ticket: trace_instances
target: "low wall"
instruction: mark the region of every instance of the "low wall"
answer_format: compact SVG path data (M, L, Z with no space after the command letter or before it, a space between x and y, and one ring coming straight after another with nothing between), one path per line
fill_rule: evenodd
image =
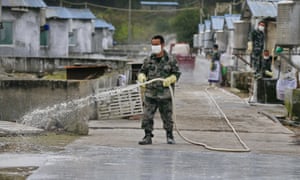
M300 122L300 89L287 89L285 92L284 101L285 107L287 111L288 114L287 115L290 120L297 120L295 121Z
M248 91L249 87L249 78L252 78L253 74L254 73L248 72L244 72L232 71L231 73L230 84L232 88L236 88L242 90Z
M13 121L49 130L53 130L59 128L61 128L66 131L78 134L88 134L88 128L87 121L90 119L97 119L97 109L96 104L93 100L93 95L101 88L108 88L116 85L117 74L112 73L93 80L4 80L0 81L0 120Z
M129 76L132 67L127 65L127 61L121 60L102 60L78 59L68 62L64 59L38 58L2 58L0 60L2 67L5 71L11 70L13 72L40 72L39 67L43 67L44 72L54 71L63 65L74 65L75 62L79 64L90 64L92 61L95 64L104 64L110 67L109 71L104 73L101 77L91 80L45 80L35 79L31 80L9 79L4 79L0 80L0 120L11 121L17 122L48 130L62 129L66 131L78 134L88 134L88 120L93 119L97 119L97 108L93 98L98 89L103 88L110 88L117 85L118 75L121 73ZM51 64L51 60L53 60L51 68L47 70L47 64Z
M125 68L128 61L125 59L112 58L110 59L101 58L79 57L52 57L54 58L46 57L0 57L0 66L4 71L9 73L13 72L30 73L51 73L55 71L64 69L65 66L82 65L106 65L110 68L114 70L121 70L121 71Z

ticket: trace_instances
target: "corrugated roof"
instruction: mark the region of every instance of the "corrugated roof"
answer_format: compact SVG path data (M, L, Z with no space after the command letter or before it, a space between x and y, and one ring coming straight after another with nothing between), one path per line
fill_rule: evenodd
M100 19L96 19L94 23L95 28L107 28L112 31L115 31L115 28L112 24L108 23L104 20Z
M115 31L115 27L111 24L109 24L109 30L114 31Z
M5 7L20 7L41 8L47 7L47 6L43 0L2 0L2 6Z
M224 23L225 19L224 21L224 16L211 16L212 30L216 31L221 30L225 29L224 28Z
M233 30L234 28L234 22L240 20L241 16L240 14L225 14L224 17L225 17L225 21L226 25L229 30Z
M253 17L273 17L273 18L277 17L277 8L278 0L272 0L274 1L266 0L259 0L261 1L255 0L247 0L247 4L248 4L250 10Z
M72 8L58 7L48 7L46 10L46 17L48 18L52 18L69 19L94 19L96 18L92 12L88 9L76 9Z
M96 19L94 23L95 28L109 28L110 27L110 23L109 25L105 20L100 19Z
M204 23L205 27L205 31L207 31L211 30L211 21L209 20L205 20Z
M205 28L204 24L199 24L198 27L198 31L200 32L204 32L204 28Z
M178 6L178 2L158 2L146 1L142 1L140 2L142 6L143 5L156 6Z

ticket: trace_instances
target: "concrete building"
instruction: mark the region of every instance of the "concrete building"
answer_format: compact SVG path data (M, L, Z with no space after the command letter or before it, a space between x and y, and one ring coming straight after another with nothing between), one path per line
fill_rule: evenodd
M227 47L227 35L224 30L224 26L225 20L224 16L211 16L212 30L214 34L214 39L216 44L218 44L219 48L220 51L225 52Z
M13 0L15 1L7 0L2 0L2 16L1 14L2 29L0 29L0 56L23 56L27 57L29 56L34 57L39 56L40 46L40 27L44 24L42 19L43 15L43 8L46 8L46 5L43 0Z
M211 20L205 20L204 23L205 28L204 37L204 52L207 53L211 51L213 47L214 41L214 35L212 31L212 29Z
M80 55L85 54L92 53L92 35L94 31L94 26L93 21L95 17L92 12L88 9L79 9L60 7L48 7L46 10L46 14L47 24L49 27L47 31L47 29L43 32L45 41L41 47L41 56L56 57L63 57L73 55Z
M271 52L276 43L276 25L277 9L277 5L279 1L280 0L263 0L259 1L255 0L246 0L242 8L241 19L242 20L249 21L251 25L251 29L249 29L249 32L253 29L257 27L258 22L263 20L266 24L265 39L265 49L267 49Z
M100 19L96 19L94 22L95 31L93 35L93 53L102 53L103 51L104 50L113 47L113 35L115 30L114 26L108 23L104 20Z
M240 21L240 14L225 14L224 17L225 18L224 29L227 35L226 34L227 38L227 43L228 41L227 46L226 53L230 55L232 55L233 51L234 34L234 22L238 21L239 19Z

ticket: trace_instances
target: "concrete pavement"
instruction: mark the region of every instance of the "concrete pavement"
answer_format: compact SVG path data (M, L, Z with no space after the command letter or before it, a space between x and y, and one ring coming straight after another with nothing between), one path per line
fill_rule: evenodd
M0 136L8 136L13 135L11 136L18 135L38 135L44 132L44 130L42 129L37 128L20 124L19 123L4 121L0 121Z
M222 113L224 113L238 133L240 137L252 151L244 153L238 153L210 151L201 146L192 145L183 140L175 132L176 145L166 145L166 138L159 115L155 115L155 126L153 144L144 146L138 145L138 141L145 135L140 128L140 120L119 119L107 120L94 120L89 122L89 135L80 138L66 146L63 151L55 152L31 153L25 152L20 154L16 153L10 153L0 154L0 168L9 167L35 166L40 167L27 178L33 180L48 179L71 179L131 179L215 179L281 179L300 179L300 166L299 162L300 146L295 143L294 133L279 123L265 116L262 112L275 116L283 116L285 111L282 105L267 105L263 104L249 105L246 99L242 99L229 92L219 88L207 88L206 77L208 62L203 59L197 59L196 69L192 72L184 72L176 88L176 124L182 134L188 138L215 147L221 148L242 149L243 147L228 125ZM222 111L218 110L212 99L208 97L213 97Z

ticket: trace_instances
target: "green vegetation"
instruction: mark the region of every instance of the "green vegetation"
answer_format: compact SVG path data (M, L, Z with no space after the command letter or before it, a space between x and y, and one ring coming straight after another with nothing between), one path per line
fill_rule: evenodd
M48 74L43 77L43 79L50 80L65 80L67 79L66 75L66 71L56 71L58 72L54 72L53 74Z
M172 23L172 27L174 27L174 29L177 35L177 41L180 42L186 42L192 45L193 41L193 34L197 33L198 31L198 25L200 21L199 15L199 11L193 10L189 10L191 11L184 11L178 14Z

